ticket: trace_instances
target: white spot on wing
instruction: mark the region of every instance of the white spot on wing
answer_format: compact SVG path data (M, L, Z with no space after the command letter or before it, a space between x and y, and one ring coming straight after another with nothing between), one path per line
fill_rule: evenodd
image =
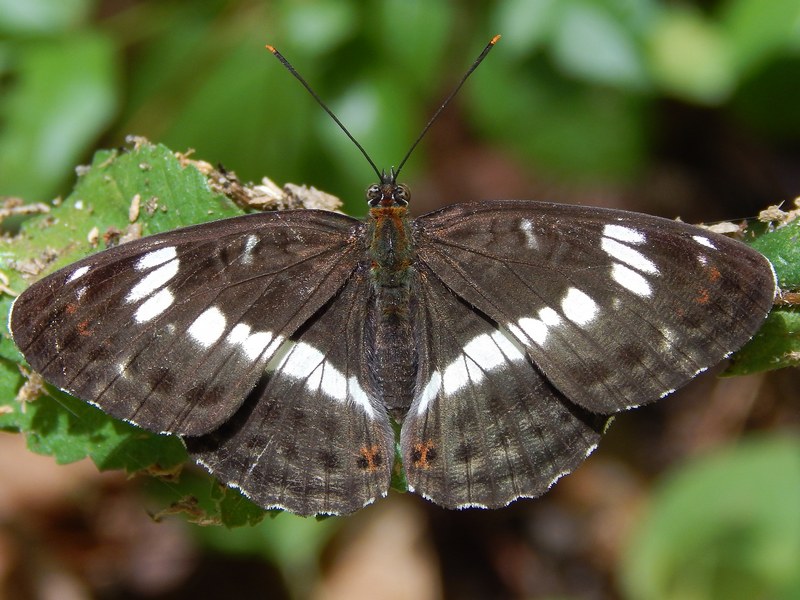
M356 377L352 376L348 379L328 361L320 351L310 345L303 342L299 342L293 346L285 356L277 368L282 374L304 381L305 387L311 391L320 391L330 398L342 402L349 401L361 407L370 419L374 418L374 411L368 395L360 385Z
M525 353L502 330L496 330L491 334L480 334L468 342L460 354L440 372L435 370L417 398L417 414L424 414L430 404L440 393L453 394L470 383L478 384L484 380L486 372L496 370L511 361L525 360Z
M505 362L505 357L491 337L485 333L472 339L464 348L464 353L472 359L478 366L487 371L497 367Z
M179 262L176 258L150 272L133 287L126 296L125 301L129 303L140 300L150 295L163 286L178 273L179 267Z
M230 331L226 339L230 344L235 345L241 344L247 339L250 334L251 328L247 324L239 323Z
M557 326L561 324L562 320L559 314L555 310L550 307L546 307L541 309L538 314L540 319L543 323L549 327Z
M254 234L249 234L246 239L243 251L241 257L241 262L246 265L252 264L253 260L253 250L259 241L259 237Z
M525 360L525 354L523 349L519 347L515 340L507 335L501 330L496 330L491 336L492 340L496 343L501 352L511 361L520 361Z
M261 331L252 332L250 326L239 322L230 332L226 338L227 342L233 345L239 345L249 360L255 360L259 358L269 344L272 338L271 332Z
M285 338L281 335L277 335L267 347L264 352L265 356L272 357L277 356L277 352L279 348L283 343ZM267 365L268 370L270 365Z
M657 274L659 271L655 264L647 258L639 251L608 237L603 237L601 243L601 248L608 254L614 258L642 272Z
M164 247L147 253L139 258L135 265L135 269L141 271L149 269L174 259L177 257L176 247Z
M697 243L712 249L716 249L717 247L715 245L708 237L699 235L695 235L691 238L697 242Z
M294 345L281 363L278 368L283 373L297 379L303 379L309 376L322 361L323 357L322 353L308 344L300 342Z
M368 396L358 382L354 375L348 379L348 386L349 398L363 409L370 419L374 419L374 412Z
M461 354L445 368L442 378L443 389L445 394L452 394L465 386L469 378L469 374L464 355Z
M262 331L251 334L242 345L242 348L249 359L254 360L262 355L272 338L271 332Z
M187 334L202 346L207 348L214 344L224 333L227 322L225 317L221 311L216 307L210 307L200 314L188 328Z
M539 245L536 236L533 231L533 225L531 221L527 219L522 219L520 223L519 228L522 232L526 239L526 244L528 248L534 249L538 249Z
M651 286L641 274L619 263L614 263L611 270L612 278L625 288L637 295L645 297L651 296L652 292Z
M431 401L436 398L440 391L442 386L442 377L438 370L433 372L429 381L420 395L417 408L417 414L421 415L426 412Z
M538 311L538 318L528 317L520 318L518 322L520 328L529 339L540 346L544 345L551 328L559 326L562 322L562 318L555 310L550 307L544 307Z
M593 299L579 289L573 287L569 289L561 303L564 315L570 320L579 325L585 325L589 323L596 317L598 310L598 306Z
M165 288L156 293L138 307L134 314L134 318L137 323L143 323L151 320L168 309L174 301L174 297L170 291Z
M506 329L514 336L519 340L523 340L528 337L522 329L513 323L506 324Z
M521 330L523 333L522 338L528 338L541 347L546 341L548 333L548 328L546 324L538 319L526 317L518 319L519 328L517 331ZM512 329L513 325L508 328Z
M67 278L66 283L70 283L83 276L90 270L90 266L82 266L71 273L69 277Z
M635 229L620 225L608 224L604 226L603 233L605 237L611 238L630 244L640 244L645 243L646 239L643 233Z
M345 395L348 387L348 383L345 377L339 370L335 368L328 362L324 362L322 366L321 388L323 392L332 397L337 398ZM357 381L353 377L353 382Z

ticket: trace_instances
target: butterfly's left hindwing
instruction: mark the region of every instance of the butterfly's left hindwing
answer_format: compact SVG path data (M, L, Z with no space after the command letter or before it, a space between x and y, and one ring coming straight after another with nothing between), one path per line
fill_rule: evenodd
M342 291L282 347L265 375L233 418L216 431L203 437L186 439L190 455L219 479L242 489L246 495L265 508L284 508L301 515L350 513L387 494L394 457L394 436L384 405L368 392L367 375L368 350L364 342L370 284L367 275L358 270Z
M509 331L551 383L570 400L591 411L606 414L656 400L676 389L701 371L717 363L753 336L774 302L776 282L770 263L759 253L738 242L684 223L624 211L521 201L498 201L454 205L414 220L419 260L453 292Z
M15 341L33 368L52 383L116 416L156 431L193 435L211 432L230 417L262 375L267 364L284 339L288 338L341 288L358 262L361 250L357 235L364 225L348 217L324 211L287 211L251 215L190 227L131 242L87 258L42 279L16 298L8 323Z

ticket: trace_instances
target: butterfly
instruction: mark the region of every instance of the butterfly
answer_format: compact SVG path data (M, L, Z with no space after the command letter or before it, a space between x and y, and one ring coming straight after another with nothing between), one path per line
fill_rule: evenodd
M753 336L773 304L777 286L770 261L745 244L688 224L626 211L519 200L503 200L456 204L412 219L409 212L410 193L393 168L367 190L369 214L365 221L322 210L289 210L251 214L179 229L119 245L79 261L34 283L13 302L8 329L30 365L51 383L119 418L153 431L181 435L192 459L266 509L283 509L302 515L351 513L387 494L394 471L402 469L409 489L446 508L502 507L517 499L537 497L583 461L596 446L612 414L661 399L737 349Z

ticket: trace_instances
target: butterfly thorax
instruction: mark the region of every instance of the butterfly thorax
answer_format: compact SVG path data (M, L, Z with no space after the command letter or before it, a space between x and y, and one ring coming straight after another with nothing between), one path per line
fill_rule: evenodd
M368 253L373 293L367 330L372 340L375 353L371 376L375 392L380 396L388 411L394 418L401 419L409 408L416 378L417 354L413 336L413 322L411 293L415 272L412 266L415 256L412 242L410 220L407 207L407 188L385 183L380 186L372 186L368 192L371 206L367 226Z
M413 261L414 255L410 233L410 225L407 208L403 207L394 207L384 208L371 208L367 231L369 244L368 254L371 261L371 274L373 282L376 288L391 287L407 287L409 270Z
M411 234L410 220L407 207L410 195L407 186L395 183L395 174L393 170L388 174L384 171L381 175L381 182L368 187L366 195L370 209L367 225L368 253L371 263L371 277L376 290L383 288L408 288L410 270L414 257Z

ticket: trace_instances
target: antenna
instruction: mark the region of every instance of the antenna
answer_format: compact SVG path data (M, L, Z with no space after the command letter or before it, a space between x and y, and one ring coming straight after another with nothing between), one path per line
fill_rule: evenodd
M452 91L445 99L424 127L396 169L392 169L391 174L393 183L412 153L439 115L459 91L469 77L484 59L501 37L500 35L495 35L489 42ZM291 64L274 46L267 44L266 49L270 51L293 76L299 81L312 97L334 121L345 134L356 146L368 162L380 180L384 181L384 177L361 144L357 141L340 120L315 92L307 82L296 70Z
M501 37L499 34L492 38L458 83L453 90L445 99L430 119L399 164L394 173L395 179L410 156L421 140L423 138L439 115L459 91L466 81L488 54Z

